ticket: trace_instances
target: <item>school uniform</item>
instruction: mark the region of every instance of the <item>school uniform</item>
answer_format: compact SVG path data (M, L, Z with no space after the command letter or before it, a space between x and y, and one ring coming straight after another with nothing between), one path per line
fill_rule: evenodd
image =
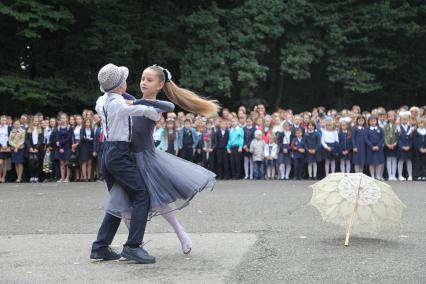
M332 131L324 130L321 137L321 143L324 148L324 150L326 154L326 159L329 160L333 160L331 161L337 160L340 154L340 147L339 143L338 132L334 130ZM327 151L327 147L331 147L331 151Z
M277 142L279 154L278 157L278 163L280 164L291 165L292 161L291 154L291 144L293 137L291 133L291 131L284 131L282 132L278 132L277 135ZM288 150L286 151L288 152L284 153L284 149Z
M214 161L213 156L213 151L211 151L213 148L213 136L214 134L213 129L208 130L207 128L202 134L201 141L200 140L202 152L202 164L205 168L210 170L214 170L214 166L213 161ZM205 148L208 151L204 151Z
M416 151L416 160L417 178L421 178L426 181L426 153L422 153L421 154L420 149L426 149L426 128L419 128L414 131L413 143Z
M70 157L68 166L72 165L74 168L78 168L79 167L80 159L80 149L81 131L82 127L78 125L74 127L72 127L72 134L73 132L72 140L72 144L77 144L77 146L74 151L71 148L71 157Z
M251 157L252 155L250 151L249 150L251 141L253 141L255 134L256 128L254 127L250 127L245 126L243 129L244 135L244 146L246 146L248 150L247 151L243 151L243 155L246 157Z
M246 126L243 128L244 134L244 144L243 151L244 167L245 179L249 179L247 178L253 179L253 162L252 155L250 151L250 145L254 138L256 129L252 126L250 127Z
M366 130L365 134L366 152L367 156L366 157L366 163L369 165L377 165L384 164L385 160L383 146L384 148L384 134L383 129L377 126L375 127L370 126ZM374 146L380 147L378 151L373 151L372 148Z
M178 131L178 140L179 156L182 158L191 162L193 161L194 151L194 150L198 143L198 136L194 128L183 128Z
M92 159L93 155L93 142L95 138L94 132L92 128L84 128L82 127L80 131L79 155L79 161L82 162L86 162Z
M29 169L30 173L31 181L38 181L39 176L41 168L42 152L44 146L43 141L44 143L43 132L39 133L35 131L29 132L27 131L25 140L26 148L26 156L29 160ZM37 153L31 152L30 151L31 148L38 151Z
M291 133L294 138L296 135L295 133L297 129L303 130L302 131L302 135L303 137L305 133L305 129L303 125L298 125L294 124L292 127Z
M59 126L56 130L56 146L57 146L54 153L54 157L55 159L68 161L70 159L71 155L71 150L73 135L73 131L71 127L70 126L64 127ZM63 152L61 153L60 151L62 148Z
M366 152L365 135L366 131L364 127L359 127L357 126L353 128L352 133L352 145L353 153L352 160L353 164L360 165L364 165L366 162ZM357 149L357 151L354 150Z
M1 126L0 124L0 159L4 159L2 160L9 159L11 156L11 154L8 142L10 133L12 128L5 124L6 125Z
M218 179L229 179L230 177L229 164L229 156L227 152L227 147L229 139L229 130L227 129L225 130L219 129L215 134L213 137L213 148L216 152L216 162Z
M177 137L178 133L174 130L169 130L165 129L161 138L160 147L161 150L173 155L177 155L179 148L178 149Z
M301 180L302 176L302 169L304 161L305 155L305 153L302 153L298 151L301 149L305 149L305 145L304 142L303 137L294 137L291 144L293 162L294 166L294 173L295 179Z
M340 159L343 160L347 161L348 159L350 162L351 158L352 142L352 137L349 137L349 132L347 131L340 131L338 135L339 139L340 153ZM349 152L345 155L344 156L343 151L347 151Z
M194 155L193 160L195 164L202 165L203 156L202 147L202 132L200 132L196 131L197 139L197 143L194 149L195 149L195 151Z
M312 132L308 130L307 132L306 130L304 137L303 136L306 155L306 162L309 163L314 163L318 162L320 153L321 145L321 139L319 134L317 130L312 131ZM315 154L312 154L307 151L310 150L315 150Z
M412 149L413 145L413 138L412 136L413 128L407 124L408 125L400 125L397 129L397 144L398 148L397 155L399 160L412 160L413 158L413 153ZM403 150L402 147L404 147L407 146L411 148L408 151Z
M276 143L270 143L266 144L264 149L265 153L265 157L272 157L272 160L265 159L265 163L267 167L274 167L275 169L275 165L278 157L278 147Z

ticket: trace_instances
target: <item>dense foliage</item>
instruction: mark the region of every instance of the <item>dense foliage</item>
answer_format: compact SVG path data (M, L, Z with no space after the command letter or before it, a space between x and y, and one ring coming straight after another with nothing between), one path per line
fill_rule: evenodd
M68 1L46 0L5 0L0 3L0 16L2 32L0 83L1 112L14 114L39 110L52 113L58 110L75 111L92 106L99 93L96 75L99 68L109 62L128 66L131 71L128 87L133 94L139 94L138 81L143 68L154 63L166 66L172 71L174 79L183 86L194 90L203 95L217 98L226 106L233 107L240 104L251 105L264 101L271 109L279 106L303 110L319 104L331 107L345 107L355 103L367 108L379 105L390 107L406 104L426 104L426 1L305 0L185 1L77 0Z

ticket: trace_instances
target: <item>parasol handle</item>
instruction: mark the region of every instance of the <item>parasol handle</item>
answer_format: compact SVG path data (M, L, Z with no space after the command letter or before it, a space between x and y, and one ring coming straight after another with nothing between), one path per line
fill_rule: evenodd
M356 212L357 209L357 205L360 193L360 187L358 187L356 199L355 199L351 216L349 221L348 226L346 237L344 245L347 246L348 246L349 243L349 239L351 234L353 222Z

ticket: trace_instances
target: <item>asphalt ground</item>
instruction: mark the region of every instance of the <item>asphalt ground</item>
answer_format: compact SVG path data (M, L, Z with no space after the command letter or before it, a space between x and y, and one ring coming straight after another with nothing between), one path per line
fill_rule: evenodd
M103 215L102 207L108 195L104 183L84 183L0 184L0 283L243 283L426 283L426 277L426 182L390 182L397 194L407 207L404 212L401 227L377 234L357 234L353 236L349 247L343 247L345 229L323 222L318 211L308 204L311 196L310 181L218 181L214 192L201 192L189 206L178 213L178 218L190 234L194 244L191 256L184 256L181 252L179 243L170 226L159 216L148 223L145 241L150 241L146 246L149 252L158 258L155 265L142 265L125 261L93 262L88 259L91 243L94 239ZM126 237L126 228L122 225L113 245L118 251Z

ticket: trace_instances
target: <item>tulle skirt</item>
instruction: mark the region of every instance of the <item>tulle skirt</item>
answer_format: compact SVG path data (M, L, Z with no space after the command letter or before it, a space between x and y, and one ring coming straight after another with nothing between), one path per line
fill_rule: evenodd
M196 194L206 189L213 190L216 181L214 173L200 166L165 152L155 149L152 149L132 154L150 195L150 218L159 215L163 214L186 207ZM125 219L130 219L132 212L132 203L127 193L121 187L115 184L110 192L110 198L107 205L106 211L110 214ZM163 210L167 204L168 211Z

